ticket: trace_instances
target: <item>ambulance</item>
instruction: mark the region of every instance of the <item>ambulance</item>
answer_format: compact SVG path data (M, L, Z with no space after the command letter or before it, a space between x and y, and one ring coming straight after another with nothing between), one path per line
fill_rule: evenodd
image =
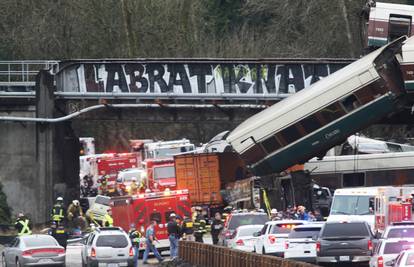
M155 246L161 251L169 249L169 245L167 229L167 225L171 214L174 213L183 220L184 216L191 217L191 204L188 192L188 190L171 190L167 189L161 192L151 192L139 194L133 196L115 197L111 198L112 215L114 220L114 226L122 227L126 231L128 231L133 223L137 230L141 232L144 237L145 235L145 230L152 220L156 220L157 224L155 228L156 237L160 242L155 242ZM145 246L145 242L141 240L140 245L140 249L144 249Z
M330 214L326 221L366 221L371 227L374 232L383 232L386 226L394 222L406 220L411 221L411 203L409 201L411 194L414 190L414 186L381 186L379 187L368 187L344 188L335 190L331 207Z

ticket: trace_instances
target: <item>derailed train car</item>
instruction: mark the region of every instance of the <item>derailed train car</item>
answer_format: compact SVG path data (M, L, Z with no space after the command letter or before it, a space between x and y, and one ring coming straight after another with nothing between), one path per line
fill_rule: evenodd
M302 163L315 156L322 155L333 146L342 142L350 135L377 121L395 111L399 108L401 96L405 93L403 80L399 62L397 57L401 59L401 48L407 37L402 37L373 52L307 88L255 115L245 121L229 134L227 140L246 162L257 176L280 172L297 163Z

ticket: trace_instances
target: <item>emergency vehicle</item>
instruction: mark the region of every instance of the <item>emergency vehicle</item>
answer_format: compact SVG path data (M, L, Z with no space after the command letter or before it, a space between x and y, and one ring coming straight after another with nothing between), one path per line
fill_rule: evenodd
M386 226L392 223L407 220L411 220L411 204L405 200L409 199L414 189L414 186L384 186L382 187L371 187L349 188L344 188L335 190L330 213L326 221L366 221L374 231L382 232Z
M79 140L81 148L80 149L80 154L81 156L90 155L94 155L95 153L95 139L92 137L80 137Z
M176 190L176 185L175 164L173 159L146 159L143 163L144 168L147 172L146 187L154 191L160 190L162 191L168 188L171 190Z
M174 155L190 152L195 150L195 145L191 143L188 139L181 139L183 140L162 141L150 143L144 143L145 157L147 159L156 159L173 158Z
M157 224L155 228L156 237L160 242L155 242L155 246L161 250L169 249L169 245L167 229L167 225L169 220L170 214L174 213L182 219L184 216L191 217L191 202L188 194L188 190L167 190L160 192L151 192L139 194L133 196L117 197L111 198L112 214L114 221L114 225L121 227L126 231L129 231L131 224L134 224L137 230L139 230L145 237L145 230L148 226L151 220L156 220ZM143 250L145 242L141 242L140 248Z

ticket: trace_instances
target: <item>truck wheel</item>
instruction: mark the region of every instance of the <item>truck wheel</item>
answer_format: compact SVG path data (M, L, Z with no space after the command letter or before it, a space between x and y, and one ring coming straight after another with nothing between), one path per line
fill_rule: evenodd
M265 255L266 254L264 246L263 246L262 250L262 254Z

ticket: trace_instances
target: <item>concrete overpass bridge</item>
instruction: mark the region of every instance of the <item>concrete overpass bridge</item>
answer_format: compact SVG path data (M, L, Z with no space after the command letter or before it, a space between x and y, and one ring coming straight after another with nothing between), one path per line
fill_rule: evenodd
M186 137L195 142L205 142L219 132L233 128L252 115L266 107L304 88L350 63L353 59L204 59L146 59L112 60L73 60L69 61L21 62L15 64L23 66L20 71L11 69L14 62L0 64L2 68L9 63L9 71L0 70L0 146L4 152L0 154L0 180L3 184L10 205L17 211L29 212L38 223L46 220L54 197L62 193L68 200L77 196L79 183L78 170L79 145L78 137L95 136L98 153L104 150L126 151L129 139L144 138L173 139ZM404 120L402 115L396 119Z

